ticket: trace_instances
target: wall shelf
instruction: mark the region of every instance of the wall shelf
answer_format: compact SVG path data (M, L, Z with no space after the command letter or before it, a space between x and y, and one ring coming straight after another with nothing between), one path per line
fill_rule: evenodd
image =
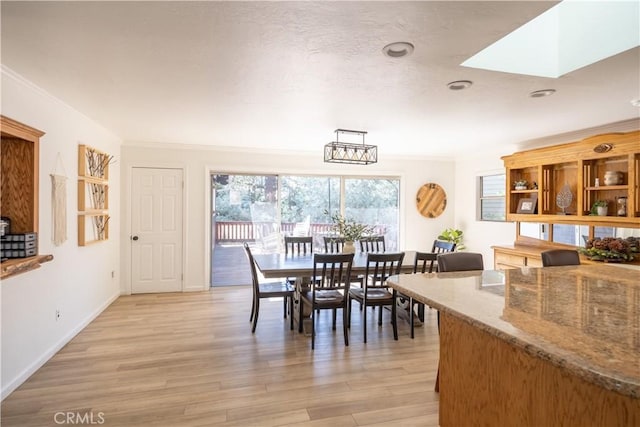
M108 183L109 167L112 158L109 154L85 145L79 145L78 152L78 169L79 173L78 182L78 245L82 246L108 240L109 232L109 216L108 212L109 204L109 187Z

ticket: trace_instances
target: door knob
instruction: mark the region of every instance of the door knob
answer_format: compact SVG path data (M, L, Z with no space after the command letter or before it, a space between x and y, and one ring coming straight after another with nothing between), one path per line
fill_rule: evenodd
M138 236L132 236L132 240L136 241L140 238Z

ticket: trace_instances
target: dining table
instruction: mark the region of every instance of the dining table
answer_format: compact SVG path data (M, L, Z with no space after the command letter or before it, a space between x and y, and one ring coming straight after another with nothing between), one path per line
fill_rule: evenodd
M294 317L294 321L299 327L302 323L302 330L306 335L310 335L311 327L310 311L307 306L303 311L302 319L299 319L299 312L298 305L300 292L307 289L313 272L314 265L313 260L314 254L304 254L300 255L296 254L274 253L258 253L253 256L257 267L261 274L266 278L295 278L295 286L296 292L294 296L294 307L292 307L292 314ZM363 252L355 252L350 276L355 277L366 274L367 258L367 253ZM416 251L403 251L405 254L400 270L401 273L412 273L413 271Z

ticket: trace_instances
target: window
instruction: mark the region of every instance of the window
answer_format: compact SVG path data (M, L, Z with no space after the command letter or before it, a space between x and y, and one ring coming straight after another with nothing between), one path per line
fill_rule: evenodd
M505 221L506 217L505 189L506 185L506 176L503 172L502 174L485 175L478 177L479 198L478 199L478 219L482 221Z

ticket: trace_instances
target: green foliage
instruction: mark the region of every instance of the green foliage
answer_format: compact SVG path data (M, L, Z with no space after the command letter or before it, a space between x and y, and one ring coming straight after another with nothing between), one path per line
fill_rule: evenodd
M301 222L308 217L312 223L329 223L328 214L322 214L326 210L332 212L340 210L340 176L304 176L286 175L282 176L234 175L221 174L212 176L217 221L252 221L251 209L255 204L264 205L271 203L279 210L281 221L285 223ZM345 216L356 219L360 222L370 224L392 224L397 222L399 179L353 178L345 178ZM278 185L280 188L278 197Z
M608 201L604 200L596 200L593 204L590 211L591 214L596 215L597 213L597 208L600 207L607 207L608 205Z
M343 237L347 240L352 241L360 240L364 236L371 234L373 232L373 228L367 225L356 222L354 219L344 217L337 212L331 215L331 220L333 223L333 229L339 236ZM329 211L325 211L325 215L329 215Z
M463 239L463 231L458 229L451 228L447 228L441 232L441 234L437 237L439 241L440 240L448 242L452 242L456 244L456 250L464 250L465 248L464 244L462 243Z

